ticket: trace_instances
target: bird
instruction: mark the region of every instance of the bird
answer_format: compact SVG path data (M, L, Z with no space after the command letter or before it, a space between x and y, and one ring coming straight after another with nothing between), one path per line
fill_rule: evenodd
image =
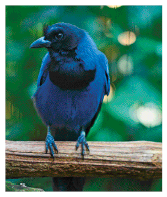
M72 24L61 22L45 26L43 30L43 36L36 40L31 44L30 48L46 48L47 52L42 61L37 81L37 90L33 96L33 100L35 108L47 128L47 133L45 143L46 154L50 150L51 157L55 157L54 153L58 154L58 149L55 141L76 141L76 151L81 144L81 154L84 159L85 150L89 150L89 146L86 137L94 123L100 111L103 101L104 95L109 95L110 89L110 78L109 74L108 61L105 55L97 47L90 35L84 30ZM85 179L81 177L53 177L53 191L82 191L84 186Z

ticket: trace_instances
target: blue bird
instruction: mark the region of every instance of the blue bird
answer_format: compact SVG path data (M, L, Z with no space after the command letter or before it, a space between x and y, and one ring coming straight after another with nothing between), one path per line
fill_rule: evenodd
M101 108L104 96L109 94L110 88L110 81L107 58L102 52L98 50L94 42L87 32L73 25L66 23L56 23L55 25L44 27L44 36L33 42L30 47L33 48L40 48L44 47L47 48L48 52L43 59L37 82L37 90L33 97L34 104L38 113L48 129L46 140L46 154L50 149L51 156L54 157L54 151L58 153L58 149L54 141L76 141L76 151L81 143L82 152L81 153L83 157L85 153L85 147L88 151L90 149L86 140L86 136L93 125ZM62 178L54 178L54 189L64 191L66 190L71 191L82 191L85 179L77 177L64 177Z

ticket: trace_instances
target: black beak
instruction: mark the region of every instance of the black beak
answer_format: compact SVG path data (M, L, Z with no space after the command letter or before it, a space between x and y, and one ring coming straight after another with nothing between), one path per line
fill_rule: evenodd
M50 44L51 46L51 42L47 40L44 40L44 37L42 37L38 39L31 44L30 48L40 48L45 47L46 48L51 47Z

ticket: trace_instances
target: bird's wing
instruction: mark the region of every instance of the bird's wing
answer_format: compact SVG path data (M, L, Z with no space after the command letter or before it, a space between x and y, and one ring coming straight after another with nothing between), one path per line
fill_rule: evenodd
M48 73L48 68L51 61L49 54L48 52L43 59L42 62L40 70L38 77L37 83L37 87L41 86L45 81L47 77Z
M98 61L100 64L100 65L105 72L105 76L104 86L105 90L104 88L104 94L109 95L110 89L110 79L108 65L108 61L106 57L103 53L99 51L98 57ZM99 103L98 109L97 110L92 120L91 121L88 125L86 129L86 133L87 135L90 129L93 125L100 111L103 101L103 97L102 97Z
M99 104L97 111L89 124L87 125L86 130L86 135L87 135L92 126L93 126L96 119L101 109L102 104L102 100Z
M104 69L105 73L105 93L108 97L110 90L110 78L109 74L108 61L105 55L101 52L100 51L99 58L99 62L102 68Z

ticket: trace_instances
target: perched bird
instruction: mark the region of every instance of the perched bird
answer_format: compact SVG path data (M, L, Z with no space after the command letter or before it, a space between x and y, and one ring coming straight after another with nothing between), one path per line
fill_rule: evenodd
M108 62L106 56L98 50L94 42L87 32L73 25L66 23L57 23L44 29L44 36L33 42L30 47L33 48L39 48L43 47L47 48L48 52L43 59L37 82L37 90L33 97L35 107L38 113L48 128L46 139L46 154L49 148L53 158L55 150L58 154L58 150L54 140L59 141L76 141L76 151L81 143L82 150L80 154L85 155L85 147L88 151L90 149L86 140L86 136L93 125L101 108L104 96L109 94L110 88L110 81L108 67ZM77 177L64 177L62 178L53 178L53 184L54 190L69 191L82 191L84 184L84 179Z

